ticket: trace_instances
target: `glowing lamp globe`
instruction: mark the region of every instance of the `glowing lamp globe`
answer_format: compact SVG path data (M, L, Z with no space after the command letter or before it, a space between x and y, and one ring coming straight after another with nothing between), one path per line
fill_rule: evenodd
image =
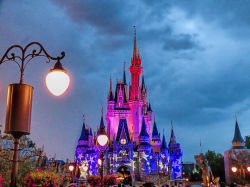
M74 166L72 165L71 165L68 167L71 172L74 170Z
M234 173L238 170L237 169L236 167L233 167L231 168Z
M66 71L63 69L62 64L58 61L55 65L53 69L50 70L46 77L46 85L48 89L53 95L58 96L62 95L69 87L70 82L70 78Z
M106 145L108 142L108 136L106 134L102 134L98 136L97 140L98 144L102 146L102 147Z
M85 173L88 169L88 166L84 166L83 169Z
M98 163L100 167L102 164L102 160L100 159L98 159Z
M250 172L250 166L248 166L247 169L248 172Z

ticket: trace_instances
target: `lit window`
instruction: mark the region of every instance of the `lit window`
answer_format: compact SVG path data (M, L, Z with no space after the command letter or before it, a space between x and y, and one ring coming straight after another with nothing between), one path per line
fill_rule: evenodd
M122 107L122 103L119 103L119 107Z
M126 144L126 139L121 139L121 144Z

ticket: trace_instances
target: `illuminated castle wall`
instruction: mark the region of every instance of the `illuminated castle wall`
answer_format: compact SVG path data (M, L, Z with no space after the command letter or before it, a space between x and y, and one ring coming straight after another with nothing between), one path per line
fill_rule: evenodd
M123 78L121 81L117 81L114 94L113 95L112 81L110 78L110 87L107 99L107 112L105 116L107 126L106 131L110 140L110 144L109 148L106 152L105 159L105 163L106 173L111 173L115 174L120 167L124 166L128 168L132 176L134 176L136 180L145 180L146 174L171 173L173 179L182 178L182 151L180 147L180 144L176 143L174 132L172 127L170 141L168 147L167 145L164 134L161 140L155 120L152 120L153 112L150 103L147 98L147 89L144 80L144 76L140 77L142 71L141 60L136 42L136 33L134 39L133 57L131 59L131 65L129 69L131 76L131 83L127 86L125 68L124 66ZM99 155L94 143L96 139L96 136L92 134L92 130L83 124L82 132L76 149L76 157L80 171L82 165L87 163L90 167L87 175L98 175L98 167L97 162ZM100 122L100 126L104 126L103 115ZM152 129L152 121L154 121Z

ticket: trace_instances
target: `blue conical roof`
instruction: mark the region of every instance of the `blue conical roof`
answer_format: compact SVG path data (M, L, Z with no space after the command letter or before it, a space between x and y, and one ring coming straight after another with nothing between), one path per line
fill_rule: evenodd
M109 95L109 101L114 101L114 97L112 91L111 91Z
M243 144L244 140L242 136L241 135L241 134L237 120L236 121L235 128L234 137L232 142L242 142Z
M149 104L147 108L147 111L152 111L150 101Z
M149 137L149 135L146 128L146 125L144 117L143 116L142 128L141 129L140 136L145 136Z
M123 77L123 84L126 85L126 77L125 68L125 64L124 62L124 66Z
M161 146L161 150L166 149L167 149L167 144L165 139L165 135L163 133L162 145Z
M90 127L89 131L89 135L92 136L93 136L92 129Z
M156 123L154 120L153 130L152 135L154 136L158 136L159 135Z
M79 140L82 140L87 141L88 139L88 134L89 136L88 131L86 128L85 122L83 122L82 130Z

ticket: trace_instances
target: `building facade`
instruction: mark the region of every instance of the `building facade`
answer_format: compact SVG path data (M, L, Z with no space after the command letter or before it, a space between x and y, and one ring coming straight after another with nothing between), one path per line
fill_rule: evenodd
M225 176L226 184L229 185L234 182L238 184L250 184L250 149L245 148L245 143L243 138L241 135L240 129L236 118L234 137L232 141L232 148L224 152L224 156Z
M136 34L135 32L134 39L133 55L131 59L131 65L129 69L131 76L131 83L127 84L125 66L125 64L123 73L122 80L116 82L115 90L113 90L111 78L110 80L110 88L107 97L107 112L105 116L106 122L106 131L110 140L109 148L107 150L105 154L105 174L118 174L121 170L129 172L130 176L135 180L143 181L148 174L156 174L161 173L170 174L172 179L178 179L182 178L182 151L179 143L177 143L172 125L170 141L168 146L164 135L164 133L162 139L158 130L149 99L147 97L147 88L144 79L144 74L141 78L142 70L142 61L137 48L136 38ZM99 157L99 153L95 145L95 143L98 132L93 135L91 128L86 128L85 122L84 122L76 150L76 157L79 170L83 177L86 175L98 175L98 168L97 161ZM99 128L104 127L104 117L102 114ZM88 171L84 174L81 169L84 165L88 165Z

